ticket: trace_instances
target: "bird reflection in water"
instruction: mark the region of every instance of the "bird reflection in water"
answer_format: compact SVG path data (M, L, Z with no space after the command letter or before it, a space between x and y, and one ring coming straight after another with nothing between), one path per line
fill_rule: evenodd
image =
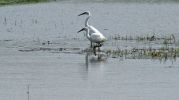
M85 61L86 66L86 70L88 70L89 64L94 65L99 63L104 62L107 60L107 56L103 53L102 52L98 52L97 56L94 56L92 52L86 52Z
M82 77L82 79L86 80L90 79L88 78L90 77L97 74L97 73L101 73L103 70L103 65L104 67L106 60L107 62L107 57L106 55L101 53L100 55L98 52L96 57L93 53L93 51L86 51L85 54L85 58L84 56L85 60L85 64L84 62L83 66L81 66L79 70L80 70L80 73Z

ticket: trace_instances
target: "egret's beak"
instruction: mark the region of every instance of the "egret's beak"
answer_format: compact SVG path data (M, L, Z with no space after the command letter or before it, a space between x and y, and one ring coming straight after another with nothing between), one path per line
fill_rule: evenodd
M85 12L78 15L79 16L87 14L88 15L90 13L87 12Z
M76 33L78 33L85 30L85 28L83 28Z

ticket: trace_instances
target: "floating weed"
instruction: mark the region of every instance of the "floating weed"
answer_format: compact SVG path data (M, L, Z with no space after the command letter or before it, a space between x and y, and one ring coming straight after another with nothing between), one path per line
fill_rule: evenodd
M121 48L113 49L109 49L103 50L99 52L98 53L98 54L102 53L103 54L107 56L105 57L112 58L116 58L133 59L165 59L165 60L170 58L171 59L176 59L176 57L179 57L179 48L167 48L163 47L159 48L154 48L148 47L150 48L140 48L124 49L119 49ZM21 49L18 51L25 52L30 52L41 51L45 51L53 53L61 53L78 54L82 54L91 53L89 54L93 55L93 49L87 48L88 49L78 48L70 48L56 47L46 47L40 46L42 47L31 48L27 48Z
M104 48L101 52L97 52L97 54L102 54L106 55L107 58L113 58L118 59L116 58L125 59L166 59L176 59L176 57L179 57L179 47L176 46L177 43L176 42L174 35L172 35L164 37L158 37L154 35L150 36L130 36L124 35L126 36L115 35L115 37L111 37L111 39L118 40L126 40L124 41L118 41L106 42L108 43L107 45L112 47L114 49L110 49L108 46L106 49L104 44ZM44 51L45 51L53 53L59 53L78 54L83 54L90 53L91 55L95 55L93 53L93 49L87 48L80 48L70 47L66 46L66 44L64 44L69 42L53 41L49 41L47 40L42 42L38 39L33 39L34 42L38 41L38 44L40 45L31 46L33 47L25 47L19 50L19 51L24 52ZM69 39L75 41L75 43L79 43L79 42L83 41L83 39L76 37L72 38ZM138 41L130 43L132 41L130 40ZM114 43L115 42L115 45L110 45L113 44ZM129 40L130 42L125 42ZM139 43L139 47L138 45Z
M164 59L171 58L175 59L177 56L178 54L179 56L179 49L171 48L167 49L163 48L155 49L150 48L140 49L135 48L131 49L125 49L111 50L107 50L106 53L108 55L112 58L125 57L123 58L129 59L144 58L142 59L155 58Z

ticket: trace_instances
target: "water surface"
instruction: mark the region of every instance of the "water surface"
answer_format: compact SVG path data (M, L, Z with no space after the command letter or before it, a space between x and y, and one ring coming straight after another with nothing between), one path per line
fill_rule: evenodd
M30 100L57 100L61 99L66 100L110 100L114 100L118 99L127 100L170 100L177 100L179 97L177 93L179 92L179 74L178 57L175 59L162 59L149 57L147 58L133 58L127 59L124 57L109 57L100 60L92 54L88 54L82 51L89 47L89 41L84 36L84 34L77 34L78 30L84 27L85 16L78 17L77 15L82 12L87 10L91 11L92 15L89 23L99 29L108 39L102 48L102 50L113 50L127 48L144 48L153 47L151 48L166 47L161 41L159 43L147 41L143 42L132 41L114 40L113 37L117 35L126 36L152 36L155 32L155 36L160 37L168 37L172 34L174 34L178 43L179 31L178 25L179 19L179 8L178 4L169 3L167 4L145 4L132 3L128 4L124 3L85 3L55 2L53 3L34 4L24 5L17 5L0 7L0 36L0 97L4 100L23 100L27 99L27 87L29 84L30 90ZM178 48L178 45L170 45L171 47Z

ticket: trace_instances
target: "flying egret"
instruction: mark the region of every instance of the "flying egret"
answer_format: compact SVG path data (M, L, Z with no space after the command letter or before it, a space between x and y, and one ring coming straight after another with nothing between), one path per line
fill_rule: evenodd
M90 32L89 34L90 30L89 27L86 27L82 28L82 29L78 31L78 33L82 31L86 31L86 35L87 37L91 42L92 44L92 42L98 44L94 46L93 49L95 56L96 54L96 47L98 47L98 48L102 46L103 45L103 41L104 42L107 40L105 36L99 32L94 32L90 34Z
M91 18L91 15L89 11L86 11L82 13L77 16L85 15L89 15L88 16L85 21L85 27L88 27L89 31L89 35L91 35L93 33L100 33L101 34L96 28L88 24L90 23L88 23L90 16ZM91 43L91 49L92 47L92 41Z

